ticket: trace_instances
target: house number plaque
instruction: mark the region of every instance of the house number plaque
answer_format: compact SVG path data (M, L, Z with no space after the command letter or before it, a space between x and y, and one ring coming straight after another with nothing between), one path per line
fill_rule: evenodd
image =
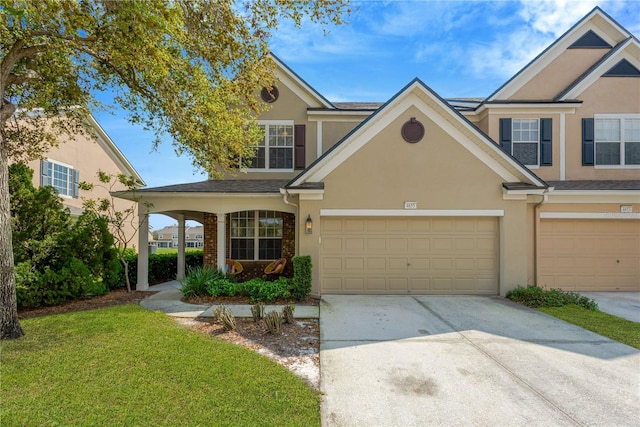
M404 204L404 209L417 209L417 202L413 201L405 201Z

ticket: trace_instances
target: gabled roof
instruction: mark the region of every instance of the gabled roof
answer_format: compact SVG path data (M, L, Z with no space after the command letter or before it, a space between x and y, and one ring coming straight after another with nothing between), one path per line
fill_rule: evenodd
M113 160L123 173L130 175L138 186L145 186L146 184L142 178L124 155L118 148L113 141L95 119L92 114L88 113L86 118L89 123L96 133L96 141Z
M275 63L277 67L276 74L277 78L303 100L312 108L320 108L335 109L334 105L319 93L275 55L271 52L269 55Z
M286 188L300 188L311 183L319 183L343 162L357 151L408 108L414 106L436 122L457 141L500 176L505 182L521 182L533 185L538 188L546 188L547 184L514 158L505 152L492 140L420 80L417 78L412 81L323 155L287 184Z
M529 63L509 80L488 97L486 101L493 101L501 99L506 99L513 95L541 70L549 64L563 52L590 31L591 31L608 44L612 46L616 46L622 41L631 37L633 35L625 29L599 7L595 7L594 9L573 26L552 44Z
M574 99L595 82L599 78L607 73L613 68L617 66L621 61L625 61L636 69L640 68L640 43L634 37L630 37L623 42L620 43L599 61L591 67L562 92L556 96L556 100L563 101L570 99Z

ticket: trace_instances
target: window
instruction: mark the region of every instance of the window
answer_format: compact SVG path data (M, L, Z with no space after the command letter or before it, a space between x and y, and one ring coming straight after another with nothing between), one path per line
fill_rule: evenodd
M512 119L512 155L525 165L538 165L539 139L539 128L538 119Z
M241 260L273 260L281 257L282 247L283 220L281 212L269 211L243 211L230 214L230 251L232 259Z
M47 161L43 160L41 163L41 186L51 186L55 188L61 196L65 196L69 197L78 198L79 194L78 187L79 179L79 175L78 171L67 165L52 161Z
M251 163L250 168L255 169L286 169L290 170L294 168L294 127L293 122L265 122L260 125L264 132L264 139L256 149L256 154Z
M528 119L522 119L500 118L499 123L500 128L499 131L500 145L504 151L510 154L521 163L529 167L548 166L552 166L553 152L553 146L552 141L553 133L552 118Z
M203 235L201 234L196 234L195 237L195 239L203 239Z
M630 116L597 115L594 122L595 144L595 165L623 166L628 165L640 165L640 118L636 115Z

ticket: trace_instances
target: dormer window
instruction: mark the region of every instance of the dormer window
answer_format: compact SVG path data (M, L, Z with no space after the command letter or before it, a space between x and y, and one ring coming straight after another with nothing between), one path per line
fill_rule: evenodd
M285 170L292 171L294 168L294 125L293 121L263 121L258 124L264 131L264 137L260 144L256 149L256 154L251 163L250 169L257 170Z

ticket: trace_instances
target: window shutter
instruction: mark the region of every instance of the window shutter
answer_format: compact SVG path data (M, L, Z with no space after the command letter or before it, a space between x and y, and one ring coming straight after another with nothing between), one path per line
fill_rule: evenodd
M540 119L540 165L545 166L552 166L552 118L546 118L544 119Z
M41 174L40 175L40 184L41 188L43 186L50 185L50 177L49 162L45 160L41 160L40 165Z
M74 198L78 198L79 196L79 171L74 169L71 169L73 179L72 188L72 197Z
M590 166L594 165L594 118L582 118L582 166Z
M305 150L306 140L306 125L295 125L295 129L294 138L295 138L294 157L295 160L294 165L295 169L305 169L305 160L306 154Z
M512 130L512 120L505 118L501 118L499 122L500 130L500 145L505 152L511 154Z

